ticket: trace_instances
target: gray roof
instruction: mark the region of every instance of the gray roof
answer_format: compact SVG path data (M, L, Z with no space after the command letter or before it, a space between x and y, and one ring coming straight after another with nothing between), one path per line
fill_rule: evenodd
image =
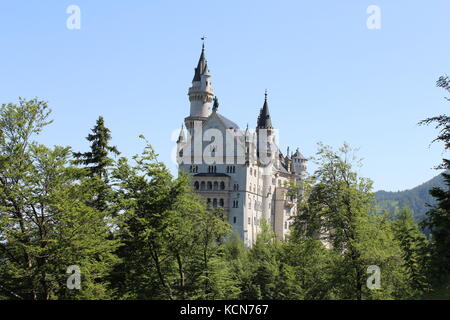
M197 67L195 69L195 74L193 79L193 83L195 81L201 81L201 76L203 73L207 63L206 62L204 50L204 46L203 45L201 55L199 59Z
M265 95L265 99L264 104L262 109L261 107L260 113L258 117L257 124L257 128L264 129L274 128L272 126L269 109L268 107L267 96L267 92Z
M235 123L224 116L219 114L216 115L222 120L222 121L225 125L227 129L239 129L239 126Z
M303 159L307 160L307 158L302 155L299 150L298 148L296 151L292 156L294 158Z

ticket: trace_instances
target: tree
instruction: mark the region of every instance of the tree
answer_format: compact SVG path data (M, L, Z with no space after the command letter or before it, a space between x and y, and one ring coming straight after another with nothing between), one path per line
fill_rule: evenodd
M120 153L115 146L110 146L111 134L109 129L105 125L103 117L100 116L97 120L96 124L92 130L92 133L88 135L86 139L91 142L90 151L84 153L76 152L72 155L75 157L74 164L84 166L88 170L90 178L97 178L97 192L89 203L96 209L104 211L108 208L107 201L111 199L112 193L109 184L109 170L114 163L113 159L109 157L109 154L119 155Z
M393 227L396 239L400 242L405 268L407 269L409 278L408 279L412 289L411 296L414 297L422 295L426 291L428 290L428 285L426 276L427 244L425 235L421 231L416 221L414 220L412 211L407 206L395 211L395 219L393 222Z
M123 158L119 160L119 166L114 172L114 177L119 194L119 205L123 211L119 234L120 238L124 245L119 252L124 261L116 270L118 289L124 296L139 299L174 299L225 298L230 280L222 266L220 246L231 227L222 220L219 213L207 210L205 202L193 193L186 176L182 175L174 180L166 166L157 160L157 155L148 143L142 155L133 157L136 163L133 167Z
M299 238L291 237L288 242L283 245L283 261L288 265L292 267L295 275L295 288L290 290L289 294L289 298L293 299L316 300L334 299L338 298L334 289L333 276L334 267L339 255L336 255L334 251L328 249L318 240L311 237Z
M117 242L107 239L107 222L101 214L94 209L86 206L85 201L93 192L92 186L83 171L70 165L71 150L67 147L56 147L50 149L33 141L33 137L41 132L44 127L51 122L48 118L50 111L46 103L35 99L28 101L20 98L19 104L4 104L0 109L0 286L1 294L6 295L13 299L100 299L110 297L108 283L103 280L112 266L117 260L113 253L117 246ZM66 270L71 265L78 265L81 270L81 290L70 291L66 286L67 275Z
M351 148L345 144L336 152L330 147L320 144L317 159L318 168L312 177L313 183L304 187L306 199L302 199L299 207L300 211L295 223L294 238L301 241L311 238L320 240L334 251L338 256L334 261L335 267L333 271L333 291L335 296L344 299L360 299L387 298L398 297L402 295L401 290L395 288L404 288L404 283L401 253L399 245L395 240L386 216L378 216L373 208L374 200L371 190L372 184L370 180L360 177L352 168L360 163ZM384 278L391 280L386 282L382 289L376 292L369 292L366 287L367 273L367 268L372 265L376 265L382 269Z
M444 169L447 171L442 174L444 178L445 187L441 188L434 188L430 190L430 194L436 199L436 205L430 208L422 225L430 230L431 234L431 246L432 252L430 264L430 276L436 287L448 287L450 283L450 174L448 170L450 169L450 160L444 158L441 164L436 167L436 169ZM439 129L439 134L432 142L444 142L444 151L450 150L450 117L446 115L439 115L439 116L428 118L419 122L419 125L426 125L435 124L435 129ZM437 86L441 87L450 93L450 79L447 77L440 77L437 82Z

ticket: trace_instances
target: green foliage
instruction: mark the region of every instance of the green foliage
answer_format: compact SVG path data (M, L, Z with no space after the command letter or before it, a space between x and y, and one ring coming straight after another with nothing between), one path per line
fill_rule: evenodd
M411 286L411 296L418 296L429 290L429 285L426 276L426 270L428 255L428 244L416 221L414 220L412 211L409 208L405 207L399 210L396 210L393 226L395 237L400 243L402 250L402 255L404 262L404 266L408 272L408 280Z
M1 169L0 174L0 292L14 299L100 299L109 297L108 283L103 280L117 260L113 253L117 246L116 242L108 239L107 223L102 213L86 206L85 202L92 192L91 184L83 171L70 165L70 147L56 147L50 149L33 141L32 137L40 132L48 123L49 110L46 103L35 99L28 101L21 99L18 105L12 104L3 105L0 110L0 165ZM81 291L69 291L65 285L67 277L66 270L69 265L77 265L81 268L82 286Z
M445 158L437 168L447 170L443 175L445 185L442 187L436 187L431 189L430 193L436 200L436 204L427 213L422 225L431 230L431 246L430 244L431 253L429 269L429 277L435 287L447 290L450 288L450 174L448 170L450 169L450 160ZM429 118L418 123L424 125L435 124L435 128L439 130L439 134L432 142L442 142L444 145L444 151L450 150L450 117L446 115L440 115L435 117ZM448 77L440 77L436 86L441 87L450 92L450 81Z
M329 257L323 256L323 270L328 270L329 274L323 278L323 288L327 288L327 292L319 292L319 296L326 298L357 299L389 299L406 297L408 289L407 273L403 265L402 252L399 244L395 239L393 231L387 216L375 214L371 180L359 177L352 169L355 165L360 165L360 161L356 157L354 151L345 143L337 152L328 146L320 145L316 160L318 167L310 182L306 182L304 188L305 194L299 205L299 213L296 218L293 239L301 243L313 239L320 240L330 248L333 253ZM381 269L384 281L381 289L374 291L368 291L366 284L367 276L366 269L372 265L376 265ZM330 267L329 261L333 261L334 266Z
M89 134L86 139L91 142L90 151L85 153L76 152L72 154L74 157L73 164L83 166L87 171L93 183L92 187L96 189L96 191L88 202L89 205L101 211L105 211L111 208L107 203L112 201L113 193L109 183L109 171L115 161L109 157L110 152L116 156L120 154L115 146L110 146L111 134L109 129L105 125L103 117L99 117L94 128L92 130L92 134Z
M230 230L229 225L221 219L222 213L206 210L205 203L192 193L186 176L180 175L179 179L173 179L168 170L163 164L157 161L157 155L148 144L142 155L134 157L135 166L129 165L126 159L121 159L114 174L120 194L118 198L123 212L120 235L120 239L125 246L119 253L124 262L115 270L120 293L128 297L139 299L176 299L223 298L235 291L230 286L232 282L221 258L222 253L220 245Z
M181 174L175 179L147 141L143 153L130 159L120 158L116 163L109 155L118 153L117 148L110 146L111 133L100 116L88 139L91 143L91 151L84 153L72 153L69 147L48 148L33 141L48 123L49 109L45 102L20 99L18 104L2 105L0 113L0 299L282 299L404 299L441 297L447 295L448 287L438 288L437 283L446 283L449 268L449 196L450 174L443 174L444 186L430 191L437 203L428 213L424 225L431 230L431 241L426 240L409 209L393 207L394 216L388 212L380 214L372 190L372 181L359 176L355 167L361 165L353 150L346 143L338 151L321 144L316 157L317 169L311 177L298 186L290 184L287 195L298 199L298 211L288 241L278 241L271 227L263 220L262 230L252 247L248 248L225 220L227 213L221 208L211 208L191 188L188 176ZM77 264L81 269L81 290L68 290L66 268ZM378 266L381 271L381 289L367 289L368 266ZM444 128L438 140L447 139L448 117L438 117L426 123L437 121L439 128ZM438 290L430 293L430 281ZM444 159L444 164L448 170L449 161Z

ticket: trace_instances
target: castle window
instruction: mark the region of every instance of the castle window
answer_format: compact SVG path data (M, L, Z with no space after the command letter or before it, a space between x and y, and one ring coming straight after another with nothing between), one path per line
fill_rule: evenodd
M251 223L251 219L252 218L248 217L248 222L249 226Z
M212 183L211 182L207 182L207 188L208 190L212 190Z
M213 200L213 207L217 207L217 200L215 197Z
M201 188L199 189L203 190L206 190L206 185L204 181L202 181L201 184Z
M195 189L198 190L199 190L199 186L200 188L199 183L197 180L194 184Z
M236 224L237 222L237 218L235 217L233 217L233 223Z
M216 166L208 166L208 173L216 173L217 169Z
M207 200L207 205L209 206L211 204L211 200L209 197Z
M213 187L214 190L218 190L219 188L218 182L216 182L218 181L214 182Z
M224 199L220 199L219 201L219 205L220 207L224 207Z
M234 184L233 190L236 191L240 190L239 189L239 184Z
M220 189L223 190L225 189L225 184L226 183L222 182L220 184Z

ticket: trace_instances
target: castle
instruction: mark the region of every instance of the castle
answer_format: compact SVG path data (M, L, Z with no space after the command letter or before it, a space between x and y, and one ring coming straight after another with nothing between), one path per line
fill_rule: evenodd
M189 173L194 191L204 197L210 207L223 207L228 221L247 246L252 246L261 230L261 223L265 220L279 239L285 240L288 235L292 217L296 214L297 196L290 191L292 185L298 185L305 177L307 166L307 160L298 149L290 155L289 147L285 156L279 149L277 130L273 127L268 105L267 92L257 120L256 130L240 129L238 125L221 114L219 110L219 104L211 84L211 76L205 55L204 43L202 50L188 94L190 103L190 114L184 120L177 143L177 159L179 170Z

